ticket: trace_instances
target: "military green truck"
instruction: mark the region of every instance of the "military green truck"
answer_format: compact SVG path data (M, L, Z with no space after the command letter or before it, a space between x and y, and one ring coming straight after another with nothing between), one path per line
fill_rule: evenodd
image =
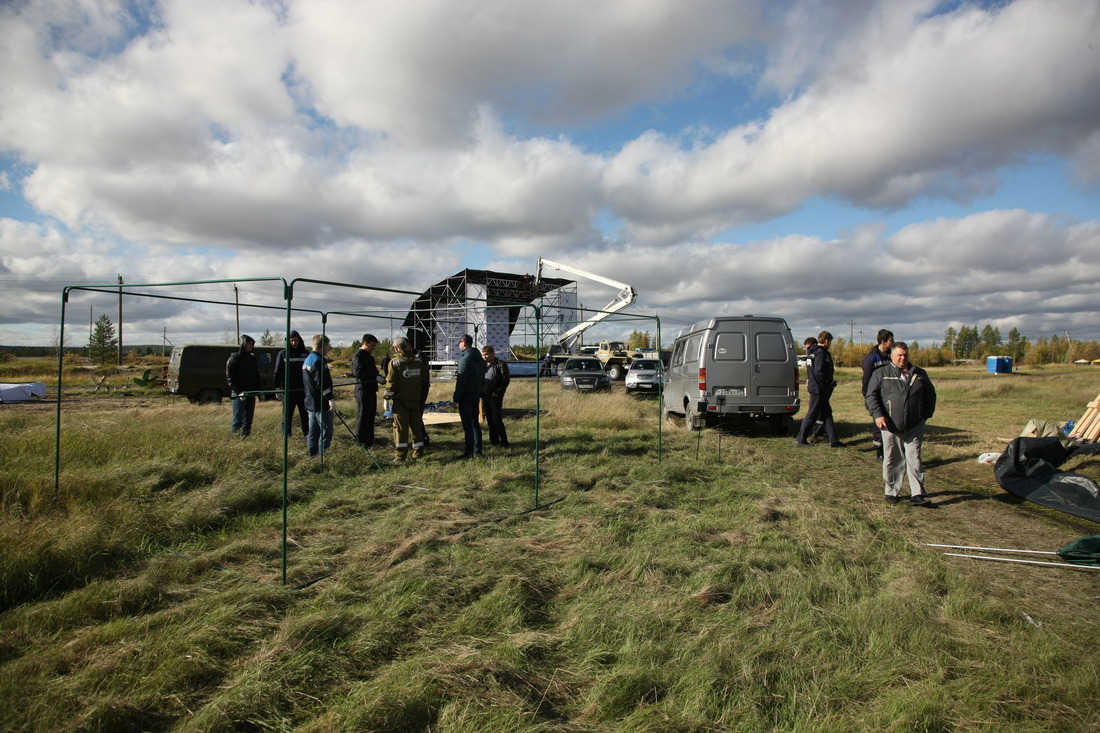
M605 371L611 379L616 381L624 379L628 368L633 359L633 355L627 348L626 344L621 341L601 341L596 355L603 365Z
M187 397L191 402L200 404L217 403L231 394L226 379L226 363L231 355L241 348L237 345L211 345L191 344L174 347L170 358L165 388L167 392ZM283 347L266 347L256 345L253 350L259 367L262 389L273 390L275 356Z

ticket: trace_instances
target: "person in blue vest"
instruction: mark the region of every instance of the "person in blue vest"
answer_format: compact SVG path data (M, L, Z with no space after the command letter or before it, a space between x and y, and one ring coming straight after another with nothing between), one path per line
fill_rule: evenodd
M892 332L886 329L879 329L877 336L877 342L862 360L862 382L861 393L866 401L869 382L874 371L890 362L890 351L894 343L894 336ZM878 459L882 460L884 456L882 432L876 423L872 420L872 442Z
M305 395L305 404L308 415L307 449L310 457L315 457L329 448L333 438L334 423L332 378L324 356L329 352L330 341L326 335L318 334L313 337L313 349L303 363L303 380Z
M484 385L486 365L479 351L474 347L473 337L466 333L459 341L460 354L458 360L453 402L458 408L464 434L464 451L458 458L465 459L482 456L482 433L479 415L479 406Z

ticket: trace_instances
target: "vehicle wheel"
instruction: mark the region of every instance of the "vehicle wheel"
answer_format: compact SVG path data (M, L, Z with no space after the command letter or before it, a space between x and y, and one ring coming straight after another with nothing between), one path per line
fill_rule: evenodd
M697 431L703 429L705 422L705 417L692 415L689 411L685 411L685 425L688 431Z
M219 390L210 388L201 390L199 392L196 396L196 402L200 404L216 404L221 402L222 396Z
M625 376L625 372L622 365L618 364L612 364L607 370L608 376L614 381L622 380Z
M777 435L784 436L789 435L791 426L793 422L789 416L779 416L770 418L770 423L773 430Z

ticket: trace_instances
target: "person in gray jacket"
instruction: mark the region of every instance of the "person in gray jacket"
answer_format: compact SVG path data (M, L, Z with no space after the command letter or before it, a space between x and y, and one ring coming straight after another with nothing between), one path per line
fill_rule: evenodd
M882 432L884 454L883 467L886 501L892 504L897 504L905 473L908 477L910 492L910 502L914 507L932 504L925 494L924 477L921 454L926 421L933 416L936 405L936 391L926 371L909 363L907 343L895 342L890 351L890 363L875 369L871 375L866 391L865 404L877 426Z

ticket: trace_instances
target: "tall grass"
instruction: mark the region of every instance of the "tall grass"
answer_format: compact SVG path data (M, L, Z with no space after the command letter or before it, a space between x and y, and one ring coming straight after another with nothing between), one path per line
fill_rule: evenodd
M341 426L324 466L307 458L299 436L290 445L288 585L281 585L282 456L278 404L260 404L252 438L230 439L228 406L202 407L181 403L77 409L63 417L62 490L53 497L53 415L42 409L0 409L4 549L0 566L0 696L0 728L16 730L762 730L1091 730L1100 714L1094 611L1099 579L1080 573L958 563L921 544L931 541L1055 548L1095 527L1049 511L1007 501L975 456L1034 417L1075 420L1097 387L1082 376L986 378L973 373L937 380L942 402L925 450L935 510L886 506L854 375L843 371L835 405L846 447L797 449L791 440L752 426L694 434L663 424L664 459L656 460L658 409L653 399L562 393L546 382L537 401L532 383L516 381L509 397L511 450L489 449L484 461L460 462L461 432L456 424L432 426L433 450L421 463L381 472ZM540 410L542 510L532 512L536 405ZM444 399L449 385L440 384L431 399Z

